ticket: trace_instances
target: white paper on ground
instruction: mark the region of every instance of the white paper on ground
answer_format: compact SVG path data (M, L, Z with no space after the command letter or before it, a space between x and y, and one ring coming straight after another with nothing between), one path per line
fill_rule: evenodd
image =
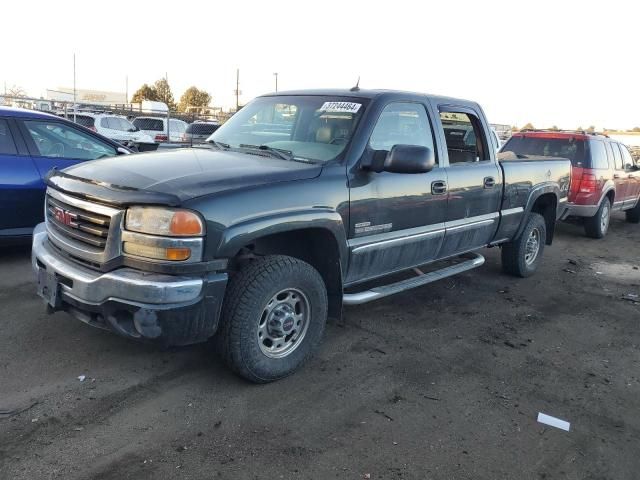
M538 413L537 421L540 423L555 427L566 431L570 431L570 423L566 421L547 415L543 413Z

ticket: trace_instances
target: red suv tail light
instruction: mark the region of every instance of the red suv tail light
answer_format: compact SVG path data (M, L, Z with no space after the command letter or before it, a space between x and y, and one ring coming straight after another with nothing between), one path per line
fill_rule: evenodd
M595 193L597 189L597 179L595 175L591 173L583 172L579 187L579 193Z
M164 134L158 134L156 135L155 136L155 141L158 142L168 141L168 136Z

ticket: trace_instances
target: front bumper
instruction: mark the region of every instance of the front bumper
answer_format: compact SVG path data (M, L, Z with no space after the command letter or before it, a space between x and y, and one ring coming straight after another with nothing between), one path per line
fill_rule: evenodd
M222 302L228 278L226 273L212 273L189 276L169 275L145 272L130 268L122 268L106 273L98 272L78 264L62 255L48 240L45 224L40 224L34 229L32 251L32 265L39 279L39 291L45 288L50 311L64 310L84 322L97 327L107 329L130 338L152 341L166 345L184 345L204 341L211 337L217 329Z

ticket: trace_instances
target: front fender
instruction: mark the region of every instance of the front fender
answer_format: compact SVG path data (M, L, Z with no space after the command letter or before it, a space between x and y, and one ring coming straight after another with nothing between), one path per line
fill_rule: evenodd
M324 229L330 231L334 237L338 246L342 271L346 271L348 257L346 231L341 217L336 211L329 209L313 208L305 210L292 212L287 212L251 219L231 226L223 232L216 253L216 258L231 258L243 247L264 236L304 229L315 228Z

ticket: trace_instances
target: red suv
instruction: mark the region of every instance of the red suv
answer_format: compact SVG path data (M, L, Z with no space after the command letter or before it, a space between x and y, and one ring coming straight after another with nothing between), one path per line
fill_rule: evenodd
M569 158L572 163L572 175L568 200L570 205L569 216L584 217L584 226L587 235L594 238L603 238L607 232L611 211L626 210L626 220L632 223L640 223L640 172L626 146L601 134L593 134L581 131L522 131L513 135L502 148L501 152L511 152L524 159L531 155Z

